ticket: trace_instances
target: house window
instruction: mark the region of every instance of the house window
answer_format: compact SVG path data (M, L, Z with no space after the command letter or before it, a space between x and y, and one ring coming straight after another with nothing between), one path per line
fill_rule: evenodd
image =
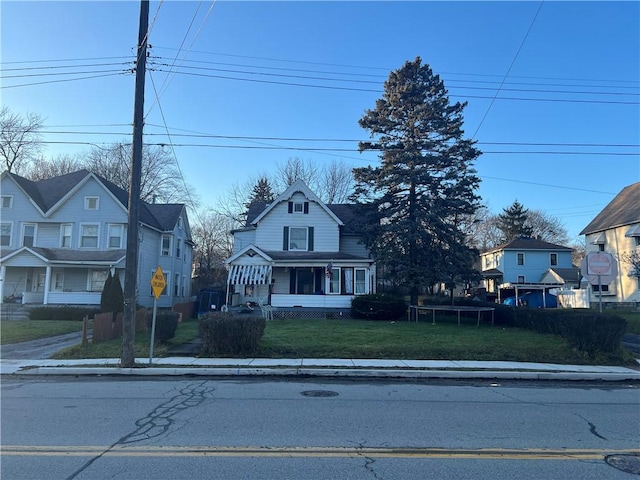
M13 200L13 196L1 196L1 208L12 208Z
M72 225L70 224L62 224L60 231L60 248L71 248Z
M601 243L599 244L598 245L598 251L603 252L605 251L605 245Z
M186 277L184 274L182 277L181 292L181 296L185 297L185 291Z
M176 239L176 258L180 258L181 254L181 239Z
M4 222L0 224L0 246L7 247L11 246L12 227L12 223Z
M84 224L80 226L80 248L98 248L98 238L99 228L98 224Z
M302 213L303 211L303 203L301 202L295 202L293 206L294 207L293 209L294 213Z
M365 269L355 269L355 294L365 294L366 290L366 273Z
M640 236L637 236L633 237L635 242L635 247L640 246Z
M553 266L557 266L558 264L558 257L557 253L550 253L550 265Z
M521 252L518 252L517 255L517 265L520 266L524 266L525 264L525 254Z
M520 274L517 278L517 283L525 283L525 276L521 275Z
M90 270L89 275L89 291L96 292L102 292L105 283L108 276L108 270Z
M331 272L331 276L329 282L329 294L341 294L341 267L333 267Z
M35 237L36 231L36 224L24 224L22 234L22 245L28 247L34 246Z
M160 295L162 296L166 296L168 291L169 285L168 278L171 278L168 276L168 272L163 272L163 274L165 281L165 286ZM152 288L150 284L150 296L154 296L153 288ZM152 270L151 275L152 275L156 272Z
M601 293L609 292L609 285L592 285L593 291L596 292L603 292Z
M99 208L99 197L97 196L88 196L84 197L84 209L87 210L98 210Z
M63 272L55 272L54 277L54 290L59 291L63 291L64 287L64 276Z
M113 248L118 249L122 248L123 235L124 231L124 226L120 224L109 224L108 241L108 248Z
M307 251L307 235L308 231L306 227L302 228L298 227L289 227L289 250L294 250Z
M180 276L179 274L175 274L174 279L174 295L175 297L179 296L180 286Z
M171 248L171 236L169 235L162 235L161 244L161 255L164 256L170 256Z

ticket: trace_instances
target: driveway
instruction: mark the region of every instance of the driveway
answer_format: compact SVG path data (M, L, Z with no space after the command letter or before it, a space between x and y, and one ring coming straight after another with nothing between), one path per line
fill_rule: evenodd
M46 359L50 357L61 349L81 343L82 339L82 332L75 332L67 334L19 343L3 345L0 348L0 359L27 359L31 360L38 359Z

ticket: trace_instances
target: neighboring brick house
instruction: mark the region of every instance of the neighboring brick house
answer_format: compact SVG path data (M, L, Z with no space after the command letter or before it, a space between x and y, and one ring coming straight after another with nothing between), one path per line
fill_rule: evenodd
M34 182L6 171L1 175L0 262L0 301L20 299L21 303L31 303L53 305L98 305L104 283L109 271L118 276L124 287L124 277L128 215L128 193L110 182L86 170ZM193 244L186 209L183 204L150 204L143 202L140 209L139 254L137 280L138 291L137 303L144 306L153 306L153 298L150 285L151 276L159 264L166 275L167 287L158 300L158 306L165 307L190 300Z
M528 237L517 237L509 242L489 250L480 255L481 263L481 273L484 279L484 285L488 292L496 295L500 298L501 290L513 290L517 289L521 291L547 289L555 287L571 287L579 285L578 269L572 265L572 249L567 247Z
M327 309L349 309L353 296L375 292L376 276L375 264L352 225L355 205L349 204L326 205L299 179L270 204L254 204L250 206L245 227L233 231L233 255L226 261L229 266L228 288L228 303L235 305L247 302L264 302L276 307L311 307Z
M618 261L618 275L610 284L602 286L602 294L603 302L611 303L637 305L640 301L640 266L638 262L640 258L640 181L624 188L579 234L585 236L586 254L597 251L611 253ZM600 295L598 285L590 287L595 294L592 299ZM627 261L630 257L635 259L635 264Z

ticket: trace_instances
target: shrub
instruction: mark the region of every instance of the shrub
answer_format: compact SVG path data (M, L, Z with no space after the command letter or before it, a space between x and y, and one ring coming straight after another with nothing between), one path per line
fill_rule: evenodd
M179 313L168 311L156 311L156 322L154 343L164 343L175 337L176 330L178 325ZM149 332L152 329L153 315L148 315L147 319Z
M246 316L234 316L227 312L210 312L202 317L199 322L199 335L203 342L202 355L207 356L236 356L256 353L259 347L259 343L264 333L266 322L264 317Z
M95 314L100 312L99 309L88 307L78 307L68 306L50 307L44 306L42 307L36 307L29 310L29 318L32 320L63 320L82 321L84 316L89 316L91 319Z
M116 314L124 311L124 297L119 275L112 276L109 270L108 276L105 282L101 296L100 305L102 312L112 312Z
M368 294L354 297L351 304L351 314L353 318L373 320L394 320L406 316L407 309L407 305L403 298L395 295L387 294Z

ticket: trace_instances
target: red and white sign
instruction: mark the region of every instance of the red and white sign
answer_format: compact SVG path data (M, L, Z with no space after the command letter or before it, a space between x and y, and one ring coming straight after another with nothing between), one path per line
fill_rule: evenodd
M587 275L613 275L613 266L615 262L614 258L610 253L600 252L596 252L587 254Z

